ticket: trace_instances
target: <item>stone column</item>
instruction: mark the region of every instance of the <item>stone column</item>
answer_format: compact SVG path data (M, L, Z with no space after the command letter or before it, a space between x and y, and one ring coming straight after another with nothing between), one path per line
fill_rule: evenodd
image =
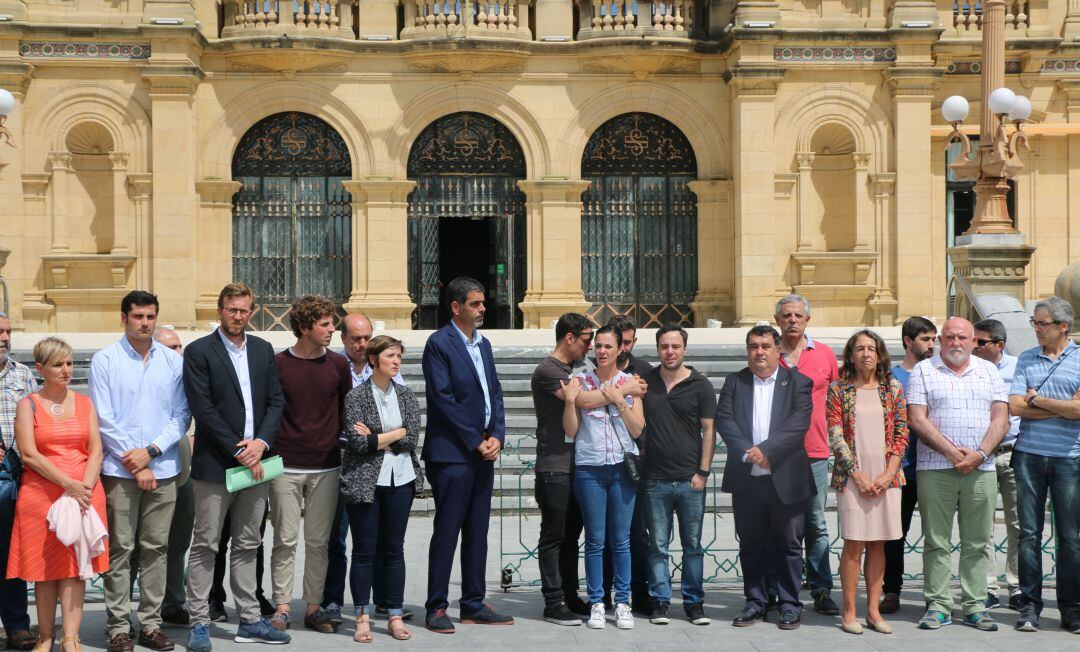
M388 329L411 329L411 318L415 305L410 298L408 284L408 238L407 215L408 197L416 184L412 180L370 179L346 181L342 184L352 197L352 292L344 310L351 312L363 312L371 319L384 321Z
M770 66L744 66L736 65L730 82L734 95L732 106L735 195L734 253L735 261L735 325L749 325L771 317L780 277L777 261L774 212L775 136L775 96L785 70Z
M127 189L127 166L129 157L127 153L119 152L113 152L108 155L112 164L113 186L113 233L112 254L129 255L134 253L135 249L134 240L134 224L132 220L131 209Z
M892 212L889 205L889 199L893 196L896 178L895 173L878 173L868 175L873 189L874 201L875 247L879 253L875 270L875 292L869 302L873 326L893 326L897 320L897 302L893 289L895 285L894 273L895 265L895 238L891 224Z
M874 226L873 213L867 205L867 189L868 171L871 154L864 152L856 152L852 154L855 181L853 191L854 195L855 223L855 238L854 251L871 251L870 245L874 234Z
M1067 136L1067 184L1069 200L1066 204L1068 213L1065 217L1070 225L1078 225L1078 228L1068 228L1069 240L1067 250L1067 259L1072 260L1080 259L1080 204L1077 200L1077 195L1080 191L1080 133L1074 133ZM1066 101L1066 121L1071 125L1080 125L1080 80L1058 80L1058 89L1064 94ZM1080 4L1080 0L1074 1ZM1077 22L1080 23L1080 15Z
M732 296L734 281L734 235L731 198L733 181L728 179L692 180L688 185L697 198L698 259L698 291L690 306L694 313L694 326L705 327L708 319L716 319L730 324L734 318Z
M20 256L23 267L22 277L26 279L22 291L21 314L25 328L29 330L46 331L51 329L55 306L46 301L44 293L45 283L43 267L40 261L41 256L48 254L52 246L49 232L51 224L46 209L51 177L48 173L22 174L22 209L24 216Z
M152 197L153 175L149 173L133 173L126 175L127 183L131 190L133 205L134 243L136 259L134 271L136 285L140 288L148 288L153 287L152 267L153 258L152 221L152 209L151 205Z
M69 218L69 177L72 172L71 165L72 155L68 152L51 152L48 157L52 174L51 187L52 221L51 253L66 253L70 251L70 247L67 235L70 231Z
M1063 35L1066 42L1072 42L1080 40L1080 0L1068 0L1068 8L1064 26L1064 31Z
M934 228L939 229L939 236L944 236L943 225L933 223L933 174L928 163L931 159L931 102L942 72L922 68L894 68L885 72L894 99L896 182L896 195L904 200L896 202L896 238L898 321L911 315L944 316L944 303L935 303L934 257Z
M221 288L232 281L232 198L242 185L236 181L206 179L196 182L196 190L199 196L199 210L196 222L196 249L198 253L196 318L200 323L217 320L217 299Z
M527 225L526 242L527 287L524 299L520 306L523 313L525 328L548 328L551 322L567 312L577 312L585 314L590 305L583 296L581 219L582 207L581 195L589 187L590 181L557 179L521 180L516 184L526 196Z
M814 215L812 208L815 192L811 180L812 167L815 156L815 152L798 152L796 156L798 164L798 200L796 208L797 214L797 251L806 251L814 249L811 237L814 227L813 221Z
M196 142L195 117L193 103L195 90L203 75L200 69L190 66L147 66L142 69L142 76L149 87L152 127L152 172L154 200L152 207L152 236L153 250L152 269L153 289L163 306L168 306L169 322L184 328L194 323L197 290L192 281L196 276L196 257L195 239L191 237L191 224L197 210L195 182Z

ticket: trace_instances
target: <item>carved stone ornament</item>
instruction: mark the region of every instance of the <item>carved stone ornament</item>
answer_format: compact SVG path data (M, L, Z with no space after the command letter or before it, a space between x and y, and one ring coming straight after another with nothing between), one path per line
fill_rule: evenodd
M346 68L348 54L343 52L329 52L325 50L307 51L294 48L261 48L229 53L224 56L233 71L242 72L282 72L286 71L303 72L343 72Z
M482 53L455 49L456 50L438 50L409 52L402 55L411 70L420 72L457 73L520 72L524 70L524 64L530 53L520 50L501 50L497 52Z
M664 52L635 50L629 51L617 51L605 50L600 54L583 56L581 66L583 72L647 74L694 73L699 72L701 57L687 50L682 52Z

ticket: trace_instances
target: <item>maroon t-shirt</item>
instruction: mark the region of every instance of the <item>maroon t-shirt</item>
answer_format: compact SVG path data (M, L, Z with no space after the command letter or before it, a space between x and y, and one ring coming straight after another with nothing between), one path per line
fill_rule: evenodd
M339 441L345 398L353 387L348 358L331 351L316 359L304 359L294 356L289 348L276 355L277 368L285 400L284 413L272 453L282 456L285 467L301 469L331 469L341 466Z

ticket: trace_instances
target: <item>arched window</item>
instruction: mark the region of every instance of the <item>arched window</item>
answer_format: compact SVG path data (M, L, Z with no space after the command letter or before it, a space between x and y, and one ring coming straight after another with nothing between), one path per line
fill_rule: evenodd
M322 294L339 306L348 300L351 290L351 201L341 182L351 177L350 155L342 137L327 123L312 115L287 111L262 119L243 136L233 156L232 178L242 184L233 201L233 279L247 283L255 291L258 308L250 326L256 330L288 330L286 315L293 299L306 294Z
M686 136L669 121L649 113L625 113L607 121L590 137L582 157L582 178L593 182L583 196L582 233L582 276L585 299L593 304L589 316L599 324L616 314L629 314L640 327L654 327L667 322L693 325L691 303L697 290L697 201L687 184L697 177L696 157Z
M461 112L441 117L423 130L409 152L407 175L418 184L409 197L409 288L417 307L414 325L422 329L435 328L449 320L450 314L443 300L442 287L456 276L470 276L483 283L487 291L485 325L490 328L519 328L523 318L518 305L523 301L526 283L525 256L526 231L523 193L517 187L517 181L526 177L524 153L508 128L489 116L472 112Z

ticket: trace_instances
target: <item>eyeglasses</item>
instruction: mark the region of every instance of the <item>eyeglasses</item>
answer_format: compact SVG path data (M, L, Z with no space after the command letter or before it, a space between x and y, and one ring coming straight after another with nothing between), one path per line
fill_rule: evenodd
M997 343L1001 340L991 339L976 338L975 341L979 347L983 347L993 343Z
M223 309L224 312L230 315L236 316L245 317L253 313L251 310L233 307L228 307Z
M1037 329L1043 329L1047 328L1051 325L1061 323L1055 320L1051 321L1040 321L1033 319L1029 320L1031 326Z

